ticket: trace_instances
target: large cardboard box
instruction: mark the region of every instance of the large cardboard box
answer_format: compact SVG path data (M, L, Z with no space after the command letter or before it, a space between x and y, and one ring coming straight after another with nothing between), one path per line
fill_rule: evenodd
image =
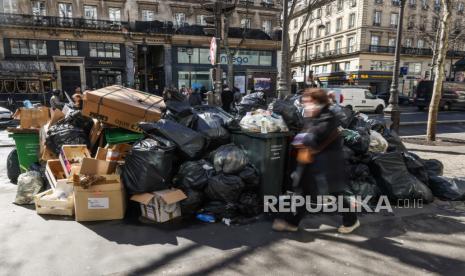
M48 107L40 107L36 108L20 108L15 112L14 117L15 118L20 120L20 127L24 129L25 128L40 128L44 125L48 123L50 116Z
M105 123L137 132L141 132L137 123L144 121L157 121L161 118L161 114L165 107L164 101L161 97L117 85L113 85L100 89L84 93L83 109L82 112L85 116L96 118Z
M126 200L124 188L120 181L119 175L112 174L114 175L104 175L105 180L100 181L86 189L79 186L75 186L74 189L75 215L76 221L91 221L108 220L121 219L124 217L126 205Z
M67 182L67 178L60 160L58 159L54 159L52 160L48 160L46 164L45 175L53 190L55 188L59 182L63 182L65 183Z
M64 172L67 178L68 178L74 174L78 174L80 171L83 158L91 158L91 154L88 150L86 145L63 145L59 155L59 159L63 167Z
M156 222L165 222L181 216L181 210L179 202L187 197L181 190L177 189L168 189L149 193L145 193L133 195L130 199L140 203L141 213L143 217Z

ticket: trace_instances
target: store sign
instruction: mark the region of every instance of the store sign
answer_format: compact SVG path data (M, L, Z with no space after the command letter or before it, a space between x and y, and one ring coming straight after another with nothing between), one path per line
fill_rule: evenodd
M232 58L232 60L234 65L258 65L258 55L237 55ZM227 64L228 60L228 58L226 54L221 54L220 59L221 64ZM211 61L210 57L209 56L209 61Z
M100 65L108 65L106 66L111 65L112 65L112 61L105 61L99 60L98 63Z

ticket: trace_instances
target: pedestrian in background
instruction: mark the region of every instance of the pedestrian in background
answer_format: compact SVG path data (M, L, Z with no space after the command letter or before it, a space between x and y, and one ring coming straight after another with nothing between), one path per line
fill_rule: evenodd
M55 89L52 91L52 95L50 99L50 105L52 109L52 110L59 109L61 110L64 106L64 104L61 100L61 91L57 89Z
M231 113L231 107L234 100L234 95L232 91L226 86L224 86L221 95L222 106L223 110L224 110L229 113L230 111Z
M348 179L346 175L345 162L343 158L342 139L338 131L338 122L336 117L330 109L330 103L328 95L324 89L310 88L305 90L302 96L301 101L304 107L304 131L298 135L293 143L299 150L308 150L313 154L304 165L300 179L299 185L302 190L303 196L309 196L314 198L318 195L331 195L338 196L343 194L343 191L348 189ZM275 219L272 228L277 231L297 231L300 222L306 213L306 207L302 206L297 208L296 214L290 213L284 213L280 214L280 218ZM349 233L356 229L360 224L355 212L342 212L342 225L337 229L341 233ZM343 205L344 208L350 208L350 203L349 198L344 198ZM316 201L312 199L312 204Z

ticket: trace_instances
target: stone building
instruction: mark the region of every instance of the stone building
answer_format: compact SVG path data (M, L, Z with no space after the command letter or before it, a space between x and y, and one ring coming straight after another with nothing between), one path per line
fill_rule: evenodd
M99 0L3 0L0 10L0 92L27 95L33 99L40 99L40 92L55 88L71 92L77 87L93 89L113 84L118 84L145 89L145 73L148 81L147 90L152 91L156 85L161 89L168 85L212 88L211 65L209 59L209 47L212 36L205 25L210 14L200 6L201 1L127 0ZM281 43L271 37L280 19L280 8L275 0L239 0L230 18L229 43L236 52L234 66L236 85L244 92L256 89L254 85L267 78L272 87L264 87L272 92L276 78L276 53ZM221 59L226 71L226 56L222 54Z
M296 34L303 21L304 13L302 12L291 21L290 32L291 45L299 43L299 49L292 58L293 77L299 83L303 84L304 78L304 66L307 67L307 81L310 75L319 79L324 86L351 84L355 84L372 87L375 93L388 92L392 76L397 27L400 9L400 0L335 0L329 4L314 10L311 19L305 27L300 40L296 42ZM402 36L401 61L400 65L406 73L400 80L399 88L402 93L411 95L414 87L420 79L429 79L432 60L432 49L439 23L440 9L440 0L406 0ZM454 79L454 71L451 65L465 56L465 49L463 25L464 2L460 0L454 7L451 32L450 45L446 67L446 77ZM301 8L305 6L305 0L302 0Z

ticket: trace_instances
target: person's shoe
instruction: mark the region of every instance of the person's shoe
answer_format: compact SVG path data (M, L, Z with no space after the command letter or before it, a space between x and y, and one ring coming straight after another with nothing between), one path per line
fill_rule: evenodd
M342 234L348 234L352 232L361 225L358 219L352 226L345 226L343 225L338 228L338 232Z
M298 231L298 227L289 223L282 219L276 219L273 221L272 228L274 230L280 232L286 232L284 231L290 232L294 232Z

